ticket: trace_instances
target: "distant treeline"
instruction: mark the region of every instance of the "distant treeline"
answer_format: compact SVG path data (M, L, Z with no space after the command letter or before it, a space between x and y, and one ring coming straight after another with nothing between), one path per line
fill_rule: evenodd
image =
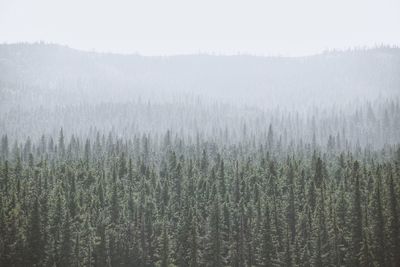
M346 51L334 51L313 56L299 57L270 57L243 55L223 56L207 55L203 54L160 57L150 57L135 55L124 55L108 53L85 52L59 45L38 43L34 44L21 43L21 44L0 44L0 111L18 106L51 106L68 104L132 101L140 96L146 99L164 100L172 95L186 94L212 98L227 101L261 106L268 105L278 105L287 107L317 104L322 106L382 97L399 96L400 80L400 48L386 46L367 49L360 48Z
M110 132L114 135L126 139L137 139L144 135L152 139L151 145L158 146L167 130L173 138L178 137L186 144L195 144L197 139L209 140L222 145L240 145L250 150L259 144L265 145L273 135L276 153L297 152L317 149L322 151L331 150L337 152L345 150L351 151L367 149L375 150L400 143L400 100L394 97L391 99L379 99L369 102L359 101L350 105L314 106L302 109L290 109L278 106L274 107L257 108L210 101L202 98L186 98L163 102L138 100L134 102L68 105L64 106L31 108L23 106L17 106L6 112L0 113L0 136L7 135L11 146L16 141L20 142L28 138L30 142L48 142L59 133L60 128L64 128L66 135L95 140L98 133Z

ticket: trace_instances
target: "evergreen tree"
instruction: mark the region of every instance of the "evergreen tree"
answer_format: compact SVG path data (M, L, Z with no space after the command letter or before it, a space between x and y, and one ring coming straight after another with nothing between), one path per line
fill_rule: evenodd
M60 130L58 142L58 150L60 158L63 159L65 155L65 144L63 131L62 127Z
M68 212L67 211L64 221L63 226L62 237L62 241L60 251L60 266L71 266L72 262L72 242L71 223L70 216Z
M40 210L38 197L35 197L33 207L30 216L29 220L28 225L27 241L28 245L27 262L33 266L39 266L43 258L43 247L42 238L41 231L42 233L41 225Z
M264 266L273 266L274 248L274 246L272 238L272 232L270 222L270 213L268 203L266 203L265 207L264 220L263 224L262 233L261 253L261 265Z
M161 253L160 251L161 259L161 267L168 267L169 265L169 239L167 229L165 223L163 224L162 233L162 239L160 243L161 243Z
M287 211L287 222L288 222L291 235L291 242L295 242L296 232L296 217L295 206L294 179L294 172L292 164L289 164L288 179L287 184L289 188L289 201Z
M222 249L223 245L222 241L221 222L220 206L219 201L218 195L215 195L209 221L209 232L207 238L207 257L205 258L207 265L216 267L219 266L224 266L225 262L224 258L222 256Z
M375 186L373 195L372 206L372 211L371 215L373 216L373 222L374 250L375 260L379 266L386 266L386 255L385 257L386 249L386 243L384 229L385 231L385 225L383 211L381 192L381 175L379 167L376 175Z
M351 249L352 265L356 267L360 266L360 262L361 248L363 240L363 235L362 231L363 229L362 220L361 197L360 180L359 165L358 161L355 161L353 167L352 175L354 180L354 187L352 211L352 236L351 234L352 243Z
M400 225L398 215L398 198L395 190L396 188L394 183L393 176L391 172L389 172L389 181L388 185L389 197L390 222L390 231L389 231L391 239L391 244L392 248L391 251L392 263L394 267L400 265L400 256L398 252L400 249L400 239L399 235L400 229L399 231Z

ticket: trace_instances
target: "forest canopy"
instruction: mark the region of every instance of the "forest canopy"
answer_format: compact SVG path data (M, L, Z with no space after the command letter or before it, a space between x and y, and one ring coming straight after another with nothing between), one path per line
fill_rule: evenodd
M14 44L0 47L0 266L353 266L400 266L400 101L400 49L391 47L334 52L299 58L200 55L168 57L146 57L77 51L67 47L45 44Z

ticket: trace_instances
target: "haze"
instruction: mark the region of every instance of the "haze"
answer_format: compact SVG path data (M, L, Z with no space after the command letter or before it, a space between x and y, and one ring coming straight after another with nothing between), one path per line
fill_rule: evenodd
M390 45L400 44L400 32L398 28L400 24L400 1L392 0L375 1L367 0L344 1L318 1L314 0L298 1L185 1L181 0L163 1L80 1L76 0L64 1L41 0L37 1L20 0L12 1L0 0L0 43L29 42L42 41L67 45L74 48L119 53L138 53L144 55L162 55L204 53L227 54L238 54L299 56L319 53L325 50L372 46L383 44Z
M0 175L0 266L175 267L244 267L267 266L293 267L330 266L357 267L367 266L400 267L400 1L257 1L211 0L201 1L76 1L0 1Z

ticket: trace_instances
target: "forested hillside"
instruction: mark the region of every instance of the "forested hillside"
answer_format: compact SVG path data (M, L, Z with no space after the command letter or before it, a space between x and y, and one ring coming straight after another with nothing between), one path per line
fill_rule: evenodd
M146 57L138 55L124 55L105 53L85 52L58 45L46 44L21 44L0 45L0 84L1 108L14 107L18 104L31 105L44 105L88 103L131 101L136 100L138 96L155 100L174 99L178 96L184 94L216 98L221 100L256 105L263 107L268 106L285 105L290 107L314 104L329 104L336 103L347 104L355 99L364 100L390 96L398 91L400 84L399 70L400 66L400 49L388 47L332 52L313 56L293 58L285 57L265 57L245 55L224 56L208 55L190 55L159 57Z
M194 56L150 57L84 52L57 45L33 44L0 45L0 266L334 266L400 266L400 53L398 48L383 47L374 49L334 52L299 58L198 55Z

